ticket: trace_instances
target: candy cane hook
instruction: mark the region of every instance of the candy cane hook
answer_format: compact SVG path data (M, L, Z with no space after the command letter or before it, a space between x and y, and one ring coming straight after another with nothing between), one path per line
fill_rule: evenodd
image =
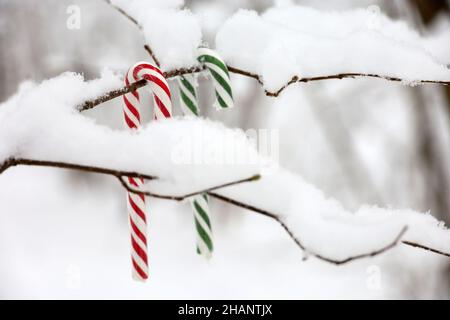
M132 277L138 281L145 281L148 277L148 260L147 237L147 209L145 203L145 196L142 194L138 194L127 192L127 200L131 237ZM125 78L125 85L130 85L130 83L143 79L147 80L148 86L153 94L154 104L154 119L171 118L172 110L171 95L169 86L160 69L152 64L145 62L139 62L129 69ZM124 103L123 108L124 119L126 124L130 130L134 130L140 127L141 123L140 109L141 101L138 91L136 91L128 93L123 96ZM139 179L128 177L128 181L133 187L137 188L141 187L144 183L143 179Z

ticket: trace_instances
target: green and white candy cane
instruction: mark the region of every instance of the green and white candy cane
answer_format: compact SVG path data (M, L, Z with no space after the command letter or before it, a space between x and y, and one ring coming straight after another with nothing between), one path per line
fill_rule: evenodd
M222 109L231 108L234 106L233 97L230 78L228 68L222 58L214 51L208 48L200 47L197 53L197 59L201 64L205 66L210 73L212 77L216 95L216 101L214 105L217 109Z
M208 201L208 197L206 194L202 194L193 198L191 201L194 213L194 217L197 236L197 253L204 257L208 259L212 257L212 253L214 248L213 245L212 230L210 216L210 211Z
M202 194L194 197L190 200L194 214L196 233L197 253L208 259L211 258L213 250L213 243L211 223L210 215L211 215L208 203L208 198L206 194ZM187 74L178 78L178 82L180 91L180 103L181 109L184 115L199 116L199 111L196 86L197 87L196 80L193 75Z

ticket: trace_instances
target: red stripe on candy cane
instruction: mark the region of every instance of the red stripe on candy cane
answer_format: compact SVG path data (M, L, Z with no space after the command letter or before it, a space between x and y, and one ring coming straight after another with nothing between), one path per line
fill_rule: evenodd
M148 277L148 276L139 266L133 258L132 260L133 266L137 273L142 279L147 279Z
M146 245L147 245L146 238L144 234L140 231L131 218L130 219L130 224L134 232L139 239Z
M139 122L140 122L140 116L139 112L128 100L126 96L125 95L123 99L126 105L126 106L130 112L134 115Z
M129 195L129 202L132 208L137 215L145 222L146 222L146 216L144 211L140 209L137 205L132 199Z

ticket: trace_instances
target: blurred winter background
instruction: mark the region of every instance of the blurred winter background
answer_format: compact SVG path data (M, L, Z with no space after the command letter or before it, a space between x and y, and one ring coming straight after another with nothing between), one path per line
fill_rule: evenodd
M193 219L188 205L150 199L150 280L145 284L134 283L130 277L129 240L124 190L112 178L59 170L21 167L10 170L0 177L0 298L261 298L450 298L450 260L406 247L400 247L380 257L338 267L314 260L302 261L302 254L279 226L270 220L221 203L212 203L216 250L214 257L208 264L195 254ZM450 225L450 175L448 163L450 152L450 88L441 86L410 87L381 80L336 80L290 86L278 99L266 97L258 84L250 79L232 75L237 107L229 112L216 113L212 108L203 108L207 117L222 121L231 127L250 128L274 128L280 130L280 165L298 174L352 211L364 204L429 211ZM136 61L148 59L143 47L142 36L136 27L101 0L0 0L0 103L12 96L22 81L29 79L40 81L68 70L83 73L87 79L97 78L104 67L123 72ZM422 34L430 37L432 44L450 65L450 2L433 0L356 0L324 1L298 0L289 2L326 10L340 10L354 8L379 8L392 18L403 20ZM186 0L186 6L201 16L204 38L213 45L216 31L228 17L242 7L262 12L272 6L286 1L212 0ZM123 128L119 100L85 113L102 124ZM67 7L74 4L81 8L81 30L70 30L66 28ZM207 106L212 103L207 94L200 105ZM209 85L203 81L201 89Z

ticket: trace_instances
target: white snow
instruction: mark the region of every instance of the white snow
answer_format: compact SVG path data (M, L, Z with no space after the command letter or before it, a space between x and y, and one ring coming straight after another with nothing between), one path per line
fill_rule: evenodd
M405 209L385 209L372 206L363 206L355 212L350 212L334 199L328 198L319 190L306 182L299 176L279 168L277 174L263 177L260 181L249 184L240 185L220 190L219 193L241 202L248 203L256 207L279 215L287 225L291 227L296 235L308 249L335 259L344 259L351 255L356 255L380 248L389 244L395 239L403 227L407 226L408 230L403 239L422 244L448 253L450 249L450 232L439 222L429 214L421 213Z
M153 0L149 1L141 0L112 0L113 4L124 10L131 16L136 19L142 28L146 43L150 45L164 70L186 67L190 67L196 64L196 50L201 43L202 37L199 19L195 16L187 9L179 10L183 4L183 0Z
M264 170L261 164L267 164L266 159L257 156L257 151L242 131L229 129L218 123L203 119L183 118L152 122L136 132L130 133L125 130L114 130L98 124L77 111L77 106L85 100L120 85L120 79L110 72L105 71L101 79L85 82L79 74L67 73L38 85L30 83L25 84L14 97L0 106L0 135L3 141L0 147L0 162L12 157L71 162L117 169L137 171L159 177L159 181L152 181L147 184L152 191L157 193L179 195L251 176ZM410 228L404 238L450 252L450 232L431 216L408 210L390 210L371 207L364 207L355 213L345 210L339 202L328 198L320 191L306 182L299 176L280 168L264 175L260 181L229 187L218 192L234 199L280 215L309 249L336 259L375 250L391 242L405 225ZM122 112L118 109L110 112Z
M348 73L376 74L388 77L396 77L405 79L405 83L413 83L419 80L433 80L450 81L450 71L434 57L428 48L426 39L421 37L403 22L391 20L379 11L357 9L345 11L324 11L298 6L282 6L269 9L260 15L253 11L241 10L227 20L217 34L216 45L221 54L230 65L262 75L266 89L277 90L294 76L309 77Z
M274 7L259 15L254 11L240 10L229 18L217 32L216 41L216 48L230 65L261 75L266 89L276 91L294 76L310 77L349 73L373 74L404 79L404 84L414 84L419 80L450 81L450 72L444 64L443 33L439 36L422 37L404 22L393 20L373 8L338 11L327 11L288 4ZM123 0L112 0L113 4L121 8L138 21L142 29L146 43L150 45L165 70L196 66L196 49L203 41L201 25L204 18L201 12L195 14L185 8L182 0L165 1Z

